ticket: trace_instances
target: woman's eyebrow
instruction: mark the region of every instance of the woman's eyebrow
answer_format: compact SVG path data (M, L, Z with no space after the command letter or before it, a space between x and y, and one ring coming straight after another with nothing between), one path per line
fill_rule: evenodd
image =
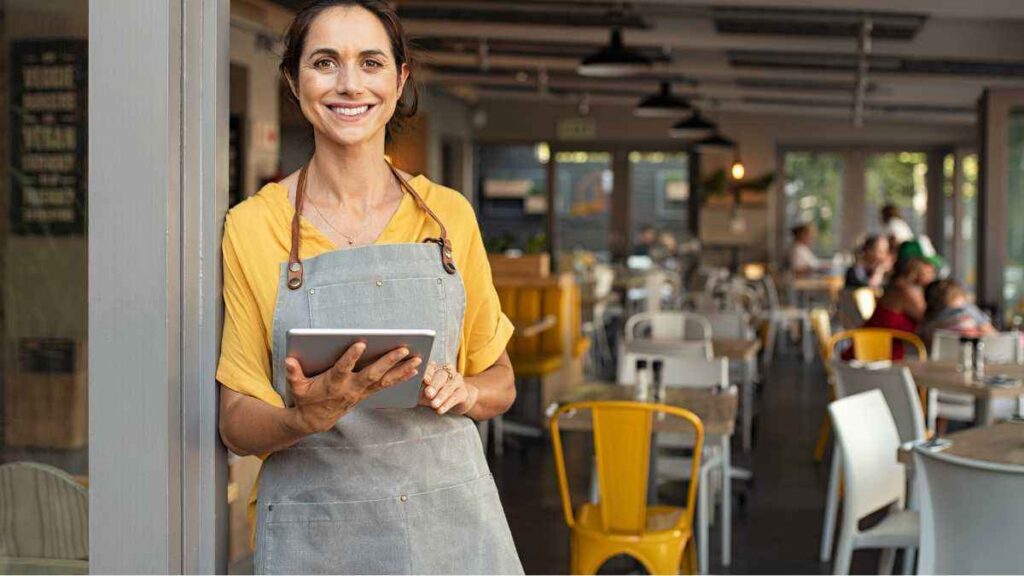
M310 53L310 59L319 55L323 55L335 58L340 60L340 54L336 49L325 47L315 49ZM358 54L362 57L375 56L386 57L387 53L379 49L369 49L367 50L363 50Z

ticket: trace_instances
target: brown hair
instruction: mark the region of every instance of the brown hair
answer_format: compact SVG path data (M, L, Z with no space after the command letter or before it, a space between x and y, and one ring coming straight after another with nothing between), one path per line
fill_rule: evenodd
M413 62L410 45L395 10L387 3L382 0L313 0L299 11L290 25L284 37L284 50L279 67L280 71L286 80L297 82L299 71L299 64L309 30L316 18L329 9L337 7L359 7L371 13L380 21L390 40L392 55L400 72L403 63L407 66L409 73L403 93L399 97L394 113L386 126L386 138L389 142L393 134L399 131L404 121L416 114L418 107L418 90L413 77ZM289 93L294 101L294 95L290 89Z

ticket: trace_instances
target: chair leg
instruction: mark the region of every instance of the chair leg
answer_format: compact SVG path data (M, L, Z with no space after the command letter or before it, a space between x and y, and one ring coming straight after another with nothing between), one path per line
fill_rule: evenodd
M896 548L884 548L881 553L878 573L882 575L891 575L895 564L895 560Z
M853 551L856 526L856 522L845 522L840 533L838 545L833 566L833 574L838 576L849 574Z
M601 566L610 556L606 550L600 550L595 547L581 545L577 542L574 542L571 550L570 567L570 573L576 575L591 575L595 574Z
M815 463L819 463L823 461L827 447L831 428L830 420L826 414L822 421L819 432L819 436L814 450L813 459Z
M805 313L801 318L801 342L803 354L803 359L804 363L809 363L813 360L812 335L810 317Z
M828 562L831 556L838 514L839 498L839 486L841 478L841 455L839 446L835 444L833 448L832 459L827 494L827 498L822 533L820 556L821 562Z
M699 551L697 555L697 570L699 574L707 574L709 566L709 524L710 518L708 502L708 467L701 467L698 489L698 523L696 536L698 541Z
M774 358L777 333L777 320L770 316L767 324L766 333L766 339L763 357L765 366L770 366Z
M903 551L903 556L901 573L909 575L915 574L914 567L917 554L917 548L905 548Z
M695 538L691 536L688 540L684 551L680 565L680 573L685 574L698 574L698 563Z

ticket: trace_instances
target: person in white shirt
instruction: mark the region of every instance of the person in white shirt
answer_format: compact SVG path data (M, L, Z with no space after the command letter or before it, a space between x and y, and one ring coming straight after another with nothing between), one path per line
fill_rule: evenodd
M811 274L822 270L831 266L831 262L824 262L815 255L811 247L817 231L812 224L801 224L790 229L794 240L789 253L789 263L790 269L795 275L800 276Z
M915 235L908 223L902 218L898 207L892 204L885 204L881 210L882 233L889 237L891 246L895 250L904 242L913 239Z

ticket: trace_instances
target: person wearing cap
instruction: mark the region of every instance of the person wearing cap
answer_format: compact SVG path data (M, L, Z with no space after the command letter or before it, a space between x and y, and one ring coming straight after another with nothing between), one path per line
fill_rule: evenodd
M885 328L914 333L923 319L927 308L923 289L936 278L936 266L924 257L915 257L904 260L896 269L882 296L878 300L874 313L863 326L867 328ZM892 360L899 360L903 359L903 348L901 343L894 342L892 352Z

